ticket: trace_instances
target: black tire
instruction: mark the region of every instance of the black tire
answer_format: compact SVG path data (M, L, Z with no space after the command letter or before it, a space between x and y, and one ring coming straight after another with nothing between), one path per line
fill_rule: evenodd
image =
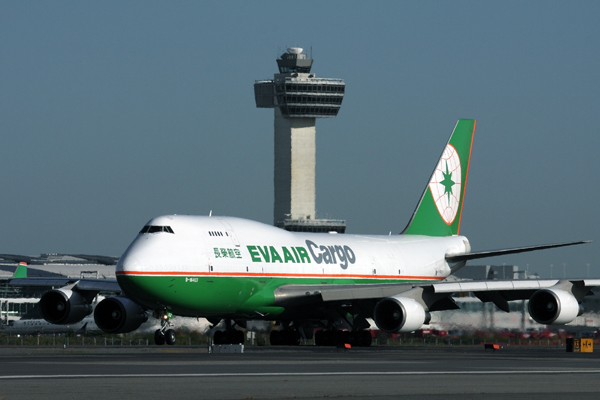
M165 343L165 336L160 330L156 330L154 334L154 340L156 345L164 345Z
M232 330L225 331L225 344L237 344L238 335L237 333L238 331L234 329L230 329Z
M324 333L324 339L323 346L335 346L335 331L330 330L326 330L322 333Z
M367 330L363 330L365 331L362 331L361 339L361 346L366 347L370 347L372 343L372 340L371 331Z
M213 342L215 345L219 345L223 344L223 331L222 331L219 330L214 332Z
M282 344L281 335L280 331L274 330L270 332L270 344L273 346L278 346Z
M176 334L174 330L172 329L170 329L166 331L164 335L165 341L167 345L174 345L176 342Z
M295 330L286 330L282 332L281 333L282 344L284 344L290 346L297 346L300 344L301 338L299 333Z
M333 332L333 345L336 346L342 345L344 341L342 336L344 332L340 330L336 330L334 331Z
M324 346L325 344L325 335L324 331L320 330L318 331L316 331L314 335L315 341L315 345L318 346Z
M235 343L237 344L241 344L243 345L245 341L245 335L243 331L238 330L237 332L236 330L236 339Z
M342 346L346 344L350 344L352 343L351 332L347 331L339 331L338 340L339 341L335 344Z

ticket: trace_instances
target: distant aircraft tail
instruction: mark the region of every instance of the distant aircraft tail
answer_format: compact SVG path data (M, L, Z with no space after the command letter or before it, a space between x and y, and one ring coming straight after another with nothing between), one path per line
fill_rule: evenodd
M27 278L27 263L23 262L20 262L15 271L12 278Z
M402 233L409 234L435 236L445 236L458 235L460 228L460 223L468 173L473 138L476 124L476 120L466 119L459 119L429 181L413 215L406 228Z

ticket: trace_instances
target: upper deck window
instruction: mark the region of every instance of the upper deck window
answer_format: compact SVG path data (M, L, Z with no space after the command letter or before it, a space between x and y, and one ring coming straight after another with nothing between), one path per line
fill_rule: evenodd
M145 225L140 232L140 234L149 233L153 233L164 232L174 234L174 232L170 226L163 226Z

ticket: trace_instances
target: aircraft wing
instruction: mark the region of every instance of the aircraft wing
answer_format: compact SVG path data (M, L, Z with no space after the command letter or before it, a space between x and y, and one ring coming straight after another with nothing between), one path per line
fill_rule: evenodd
M434 293L439 294L448 294L464 292L471 292L483 302L492 302L502 311L509 312L508 301L530 299L534 293L544 289L553 291L558 290L569 293L580 303L586 295L593 294L590 289L600 286L600 279L573 279L571 280L516 280L484 281L444 282L431 285Z
M82 278L60 277L28 277L28 270L27 265L19 265L14 273L13 277L9 282L9 286L28 287L67 287L72 290L76 290L80 292L96 293L101 292L112 292L118 294L123 292L115 279L102 279Z
M318 302L324 302L356 300L372 299L376 300L395 295L409 290L416 286L408 282L407 284L359 284L337 285L284 285L275 290L275 304L283 306L292 306L308 304Z
M403 293L416 288L420 288L432 293L448 295L471 292L475 294L487 292L500 292L514 300L527 299L527 294L537 290L552 287L567 281L575 285L588 288L600 287L600 279L556 280L502 280L468 281L431 283L381 284L318 285L285 285L275 290L276 303L281 305L290 304L305 304L317 301L327 302L336 301L362 300L367 299L377 300Z
M591 294L591 288L600 286L600 279L580 279L576 280L509 280L497 281L493 280L429 283L339 285L286 285L279 288L275 291L276 305L292 307L314 304L331 305L336 306L342 304L350 306L360 304L363 308L367 302L373 305L381 300L391 298L403 298L412 299L423 305L427 311L437 311L455 309L459 308L452 299L452 295L471 292L483 302L492 302L501 310L508 312L508 301L530 299L533 294L544 289L548 290L566 292L574 298L580 301L587 295Z
M60 254L60 256L68 256L73 257L103 265L116 265L119 260L119 257L109 256L94 255L76 254ZM34 265L44 264L48 261L47 258L42 256L38 257L27 256L23 255L9 254L0 254L0 259L17 263L22 262L26 262L27 264Z
M108 292L121 293L122 291L116 280L112 279L86 279L70 278L66 277L48 278L40 277L42 278L31 277L33 278L14 278L9 283L10 286L29 287L63 287L73 285L71 289L75 289L79 291L96 292Z
M556 244L542 245L523 247L480 252L463 254L449 255L446 256L446 261L452 263L461 262L471 260L498 256L540 250L581 244L590 243L592 242L588 240L584 241L570 242Z
M446 282L436 283L431 285L434 293L483 292L495 292L529 291L552 287L562 282L570 282L573 284L588 288L600 286L600 279L596 279L550 280L497 280L475 281ZM516 300L521 298L514 298Z

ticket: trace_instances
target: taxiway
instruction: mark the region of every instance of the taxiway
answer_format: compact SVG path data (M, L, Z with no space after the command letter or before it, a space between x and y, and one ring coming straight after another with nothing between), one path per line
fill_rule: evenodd
M242 354L208 354L205 348L179 347L74 347L68 348L0 347L0 399L109 399L118 398L137 399L160 398L195 399L315 399L326 398L381 399L411 398L423 396L435 399L470 399L491 398L532 399L597 398L600 369L600 353L566 353L564 348L532 347L508 347L495 351L469 346L443 347L377 347L345 351L340 349L307 347L250 347Z

